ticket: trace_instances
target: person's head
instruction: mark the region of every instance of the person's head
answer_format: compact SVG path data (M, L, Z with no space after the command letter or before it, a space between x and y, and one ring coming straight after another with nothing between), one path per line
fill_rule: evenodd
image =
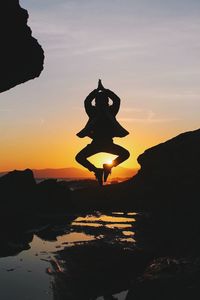
M96 107L101 109L105 108L109 106L109 99L107 95L103 92L98 92L95 98L95 105Z

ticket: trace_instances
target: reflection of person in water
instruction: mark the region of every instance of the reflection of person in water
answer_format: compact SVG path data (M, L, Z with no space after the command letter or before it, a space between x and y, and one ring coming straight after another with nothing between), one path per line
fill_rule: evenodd
M113 143L113 137L124 137L129 134L117 121L115 117L119 110L120 104L120 99L115 93L108 89L104 88L100 79L99 84L97 89L93 90L86 98L84 103L86 112L89 117L86 126L76 135L81 138L88 136L93 140L91 144L89 144L76 155L76 161L89 170L89 171L94 172L95 176L98 181L101 186L103 182L103 176L105 183L111 171L112 167L115 167L127 159L130 155L128 151L122 147ZM104 152L113 154L118 156L114 161L113 159L112 164L103 164L103 168L97 168L91 163L86 159L89 157L100 152ZM111 100L113 104L109 105L109 97ZM95 105L92 105L92 102L95 98Z

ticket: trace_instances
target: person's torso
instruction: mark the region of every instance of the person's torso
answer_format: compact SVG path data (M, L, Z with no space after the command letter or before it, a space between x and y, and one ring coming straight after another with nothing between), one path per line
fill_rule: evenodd
M113 134L113 130L115 119L114 117L108 109L107 111L103 111L97 112L96 113L93 118L94 122L92 130L93 130L93 136L97 138L97 137L102 138L112 138Z

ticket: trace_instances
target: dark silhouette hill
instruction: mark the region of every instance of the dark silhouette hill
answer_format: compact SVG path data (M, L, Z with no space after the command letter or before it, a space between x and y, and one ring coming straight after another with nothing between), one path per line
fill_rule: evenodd
M86 178L90 178L90 173L89 173L84 170L78 169L79 168L75 168L71 167L73 168L61 168L55 169L51 168L43 169L34 169L32 170L36 179L37 177L38 179L43 178L79 178L77 179Z
M40 170L33 169L34 176L37 178L45 178L49 177L54 178L76 178L80 179L85 178L94 178L94 177L93 173L87 171L87 170L71 167L72 168L68 168L52 169L53 168L45 169L38 169ZM113 173L114 177L129 178L133 176L137 173L137 170L135 169L130 169L122 167L119 167L115 169L117 170L113 170Z
M43 68L44 54L42 48L39 44L36 39L32 37L32 33L30 27L27 26L28 14L27 10L21 8L19 4L19 0L1 0L0 19L0 34L1 38L0 57L0 66L1 64L0 73L0 92L5 91L19 84L39 76Z
M86 170L72 167L70 168L61 168L55 169L51 168L43 169L34 169L32 170L35 178L38 179L53 178L64 179L62 178L75 179L94 179L94 175ZM138 170L136 169L132 169L121 167L119 167L113 170L112 178L130 178L136 174ZM4 175L9 172L0 172L0 176Z

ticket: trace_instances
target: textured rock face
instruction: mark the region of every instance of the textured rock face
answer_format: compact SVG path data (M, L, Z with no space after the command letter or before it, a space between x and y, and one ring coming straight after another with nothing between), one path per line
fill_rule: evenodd
M41 47L35 38L32 37L31 30L27 25L28 13L25 9L21 8L19 4L19 0L6 0L1 2L0 7L0 37L1 41L0 52L0 92L5 91L19 84L39 76L43 68L44 55Z

